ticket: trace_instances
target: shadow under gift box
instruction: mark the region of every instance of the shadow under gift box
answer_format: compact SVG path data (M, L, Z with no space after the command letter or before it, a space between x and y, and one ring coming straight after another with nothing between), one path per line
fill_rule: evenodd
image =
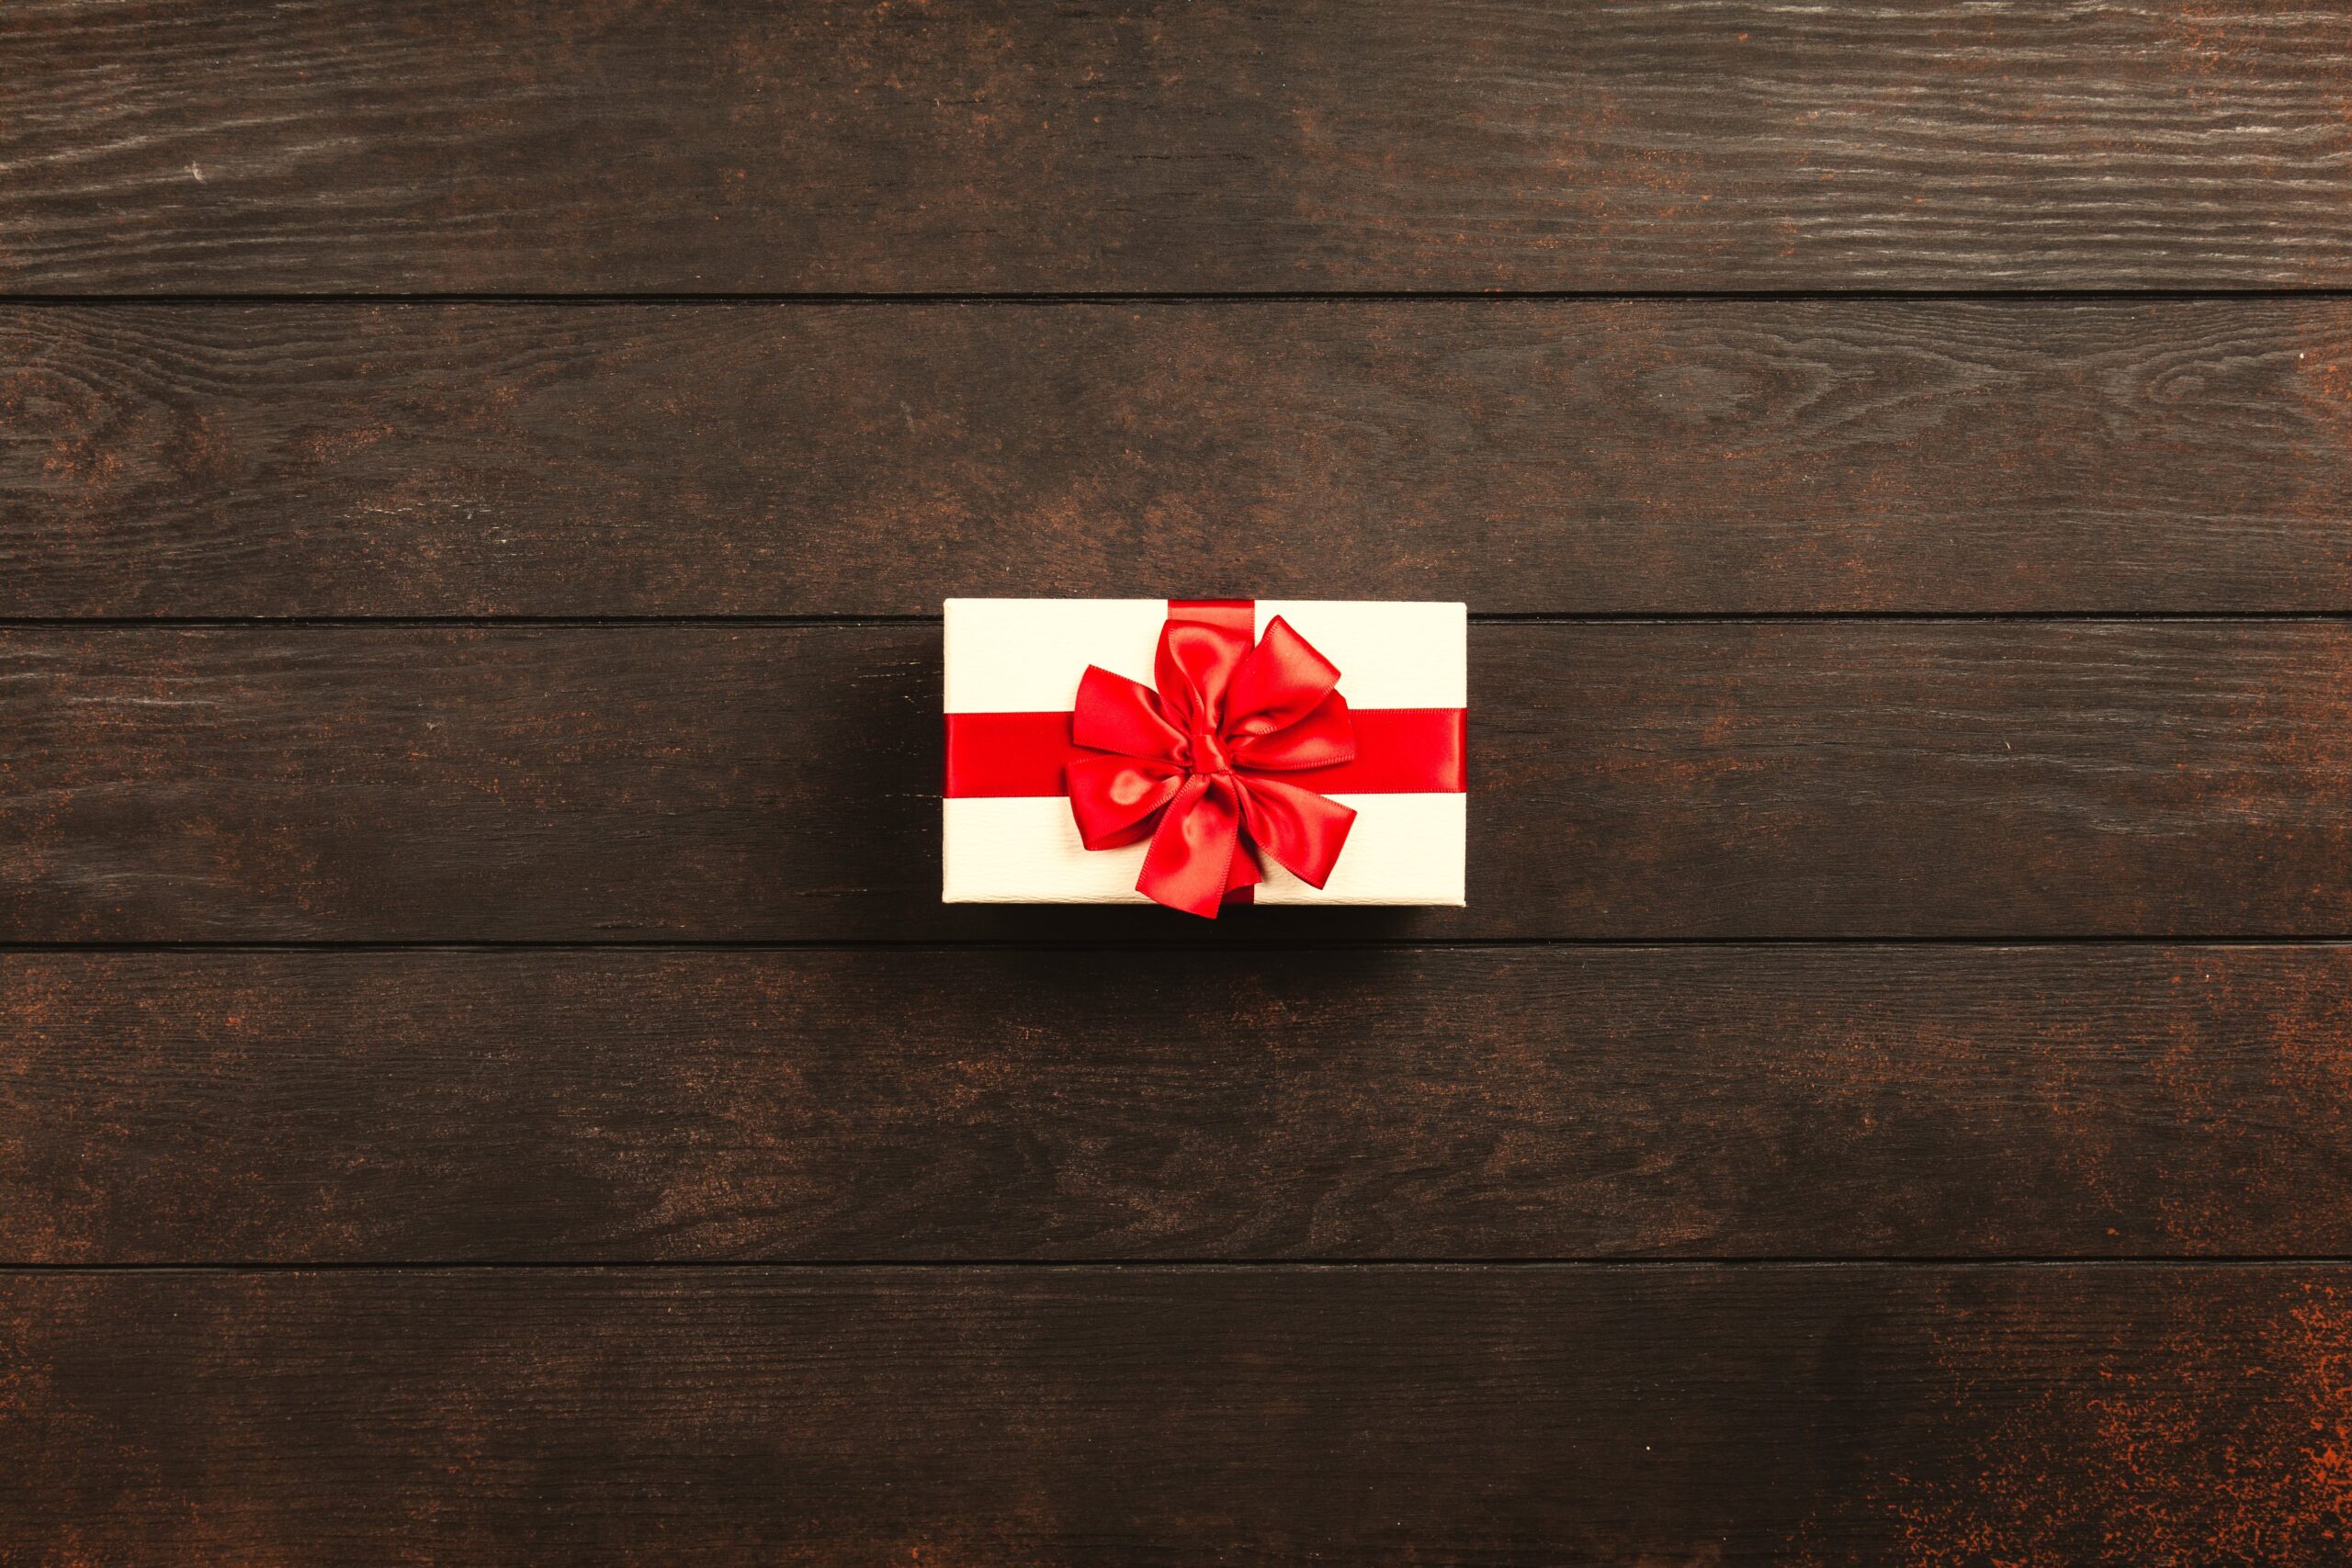
M949 599L944 604L947 766L944 802L943 901L952 903L1145 903L1136 886L1148 841L1093 852L1083 847L1062 780L1063 762L1081 753L1070 742L1069 719L1081 677L1090 663L1151 686L1162 626L1192 601L1080 599ZM1257 635L1279 616L1335 666L1356 728L1358 760L1341 766L1278 775L1353 808L1358 815L1327 886L1318 890L1261 855L1265 882L1245 892L1261 904L1461 906L1464 901L1466 773L1466 608L1457 602L1229 601L1252 607Z

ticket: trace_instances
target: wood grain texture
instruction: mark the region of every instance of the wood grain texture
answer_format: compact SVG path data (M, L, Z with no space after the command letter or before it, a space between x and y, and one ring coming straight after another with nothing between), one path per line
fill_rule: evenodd
M0 954L0 1262L44 1264L858 1259L2332 1254L2346 1250L2352 1120L2352 952L2339 947L2108 947L1123 951L63 953Z
M0 615L932 615L951 593L1459 598L1481 612L1607 614L1885 611L2336 611L2352 606L2352 304L2280 299L2178 301L1269 301L1136 305L15 307L0 322Z
M924 626L15 629L0 632L0 941L820 940L947 937L1260 941L1276 937L2330 936L2352 931L2352 631L2337 621L2285 622L1589 623L1478 626L1472 635L1470 908L1463 910L1244 910L1202 923L1150 908L1069 909L938 905L939 635Z
M43 292L1618 288L2054 286L2339 286L2352 280L2352 39L2333 12L2241 1L1790 6L1763 4L1352 3L740 6L722 3L216 5L43 0L11 7L0 34L0 76L17 88L0 140L0 286Z
M2284 292L2352 288L2352 31L2339 16L2245 0L1793 7L1754 0L735 6L31 0L1 17L0 638L0 1564L1365 1562L2046 1568L2343 1562L2351 1522L2352 1168L2352 622L2298 620L1486 624L1475 631L1471 908L1388 912L946 909L936 904L937 627L948 592L1435 594L1507 615L2352 612L2352 305ZM55 627L28 622L149 618L552 617L548 626ZM1621 939L2103 937L2170 943L1631 945ZM2282 291L2261 299L1986 298L2047 288ZM1018 292L1226 299L881 301ZM516 950L174 944L570 943ZM1455 292L1709 298L1310 299Z
M2 1561L584 1563L1345 1562L1890 1564L2245 1562L2296 1568L2340 1562L2352 1285L2342 1267L1632 1268L795 1270L17 1275L0 1280Z

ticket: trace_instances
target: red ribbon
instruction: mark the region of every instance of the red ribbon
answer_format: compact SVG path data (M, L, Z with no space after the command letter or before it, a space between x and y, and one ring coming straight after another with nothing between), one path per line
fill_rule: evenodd
M1355 810L1275 774L1352 761L1357 745L1347 704L1336 690L1340 672L1278 616L1252 649L1248 626L1228 616L1193 619L1171 616L1162 627L1155 665L1159 691L1090 664L1080 685L1070 733L1077 746L1102 754L1073 759L1065 769L1067 789L1083 843L1091 851L1151 840L1136 890L1169 907L1213 919L1227 894L1264 880L1253 848L1319 889L1327 883L1356 816Z

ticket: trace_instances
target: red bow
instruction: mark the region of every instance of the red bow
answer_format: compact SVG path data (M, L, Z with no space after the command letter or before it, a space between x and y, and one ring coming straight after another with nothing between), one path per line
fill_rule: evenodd
M1253 649L1247 629L1227 624L1171 618L1163 626L1155 663L1159 691L1090 664L1079 688L1071 732L1077 746L1115 754L1083 758L1067 764L1066 784L1080 835L1089 851L1113 848L1151 838L1136 890L1167 906L1213 919L1226 894L1264 879L1244 840L1317 888L1327 883L1357 813L1352 808L1270 774L1352 761L1357 750L1347 704L1335 689L1340 671L1277 616Z

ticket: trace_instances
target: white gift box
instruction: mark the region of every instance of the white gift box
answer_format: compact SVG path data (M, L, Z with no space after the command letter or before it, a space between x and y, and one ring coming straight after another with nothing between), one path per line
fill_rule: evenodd
M1087 754L1071 745L1069 723L1081 679L1090 664L1152 687L1163 626L1204 606L1239 622L1254 640L1279 618L1340 671L1337 688L1353 717L1357 761L1296 778L1357 814L1324 886L1317 888L1261 853L1255 857L1266 880L1234 898L1268 904L1462 906L1465 897L1466 611L1462 604L1329 601L1225 601L961 598L944 602L944 700L947 737L943 901L954 903L1148 903L1136 886L1148 843L1086 849L1062 780L1065 761Z

